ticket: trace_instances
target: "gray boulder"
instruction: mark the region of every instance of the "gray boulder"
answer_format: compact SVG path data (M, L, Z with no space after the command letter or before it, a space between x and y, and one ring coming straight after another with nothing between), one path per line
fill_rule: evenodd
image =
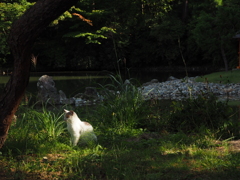
M47 75L44 75L40 77L37 83L38 92L37 97L40 102L49 102L55 104L60 104L60 95L59 95L55 86L55 82L53 81L52 77L51 77Z

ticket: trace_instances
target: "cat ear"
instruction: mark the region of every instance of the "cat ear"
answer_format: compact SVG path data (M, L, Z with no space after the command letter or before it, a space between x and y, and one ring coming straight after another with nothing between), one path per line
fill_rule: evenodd
M64 112L66 113L70 112L68 110L64 109Z
M74 113L74 111L70 110L69 112L72 116Z

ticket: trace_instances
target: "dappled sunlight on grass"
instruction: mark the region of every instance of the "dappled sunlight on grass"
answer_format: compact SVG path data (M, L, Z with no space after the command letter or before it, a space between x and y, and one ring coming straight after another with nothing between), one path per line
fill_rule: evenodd
M226 112L227 104L216 103L215 98L209 99L201 97L195 101L189 99L186 104L180 102L169 105L168 109L164 106L157 103L154 106L140 97L136 88L130 84L124 84L116 79L116 87L109 86L104 89L107 94L105 102L95 107L75 107L74 110L82 120L90 122L93 126L98 139L96 144L83 144L73 147L70 142L70 135L66 129L66 125L63 121L61 109L57 108L49 110L45 106L41 109L35 109L31 107L23 106L19 108L17 122L11 126L8 138L0 153L0 179L64 179L68 180L75 179L91 180L95 179L134 180L170 180L215 179L220 180L240 178L240 141L232 140L239 136L239 120L232 115L233 111ZM106 88L112 88L120 93L113 93ZM221 117L224 123L219 123ZM210 119L205 119L207 114Z
M9 176L14 177L18 176L22 178L27 177L35 179L40 178L50 178L73 179L79 177L86 179L174 179L189 179L194 178L209 179L217 177L216 179L223 179L227 177L230 171L236 173L234 177L239 177L238 171L240 160L240 154L230 152L225 144L212 144L202 149L196 146L198 139L192 139L192 143L187 145L183 141L180 146L178 142L170 142L168 136L162 136L162 138L146 139L139 139L138 141L128 142L125 137L119 137L118 143L114 144L97 145L94 147L71 147L67 145L61 147L63 148L55 153L43 153L20 155L9 154L9 152L5 152L0 156L0 160L4 170ZM220 152L217 148L224 145L224 147ZM56 148L61 146L57 145Z

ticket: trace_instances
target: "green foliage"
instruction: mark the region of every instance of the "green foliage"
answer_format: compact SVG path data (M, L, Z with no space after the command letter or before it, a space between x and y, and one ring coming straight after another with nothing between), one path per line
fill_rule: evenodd
M101 34L112 33L117 33L114 30L114 29L106 27L102 27L99 31L98 29L95 34L93 33L83 33L79 31L80 32L71 32L64 35L62 36L65 37L70 37L75 38L84 37L88 38L86 40L86 44L93 43L102 44L95 39L101 38L103 39L107 39L107 37Z
M19 2L9 3L0 3L0 45L0 65L2 65L6 63L6 56L10 54L10 51L7 42L8 35L10 31L10 28L14 20L15 20L23 14L25 10L29 8L32 4L33 3L30 3L25 0L20 0Z
M223 4L223 0L215 0L215 1L219 6Z
M158 52L160 54L166 59L168 60L168 64L171 65L173 60L177 59L178 58L180 54L180 50L178 46L177 47L177 43L184 35L186 30L184 25L181 19L175 17L167 16L169 17L164 17L160 19L160 23L154 24L152 27L150 35L158 40L157 44L158 43L160 48Z
M101 128L107 132L109 128L118 133L125 129L129 129L138 127L141 120L146 118L148 109L145 105L146 104L143 99L137 87L132 84L133 82L132 80L128 80L124 82L121 77L117 76L118 77L111 76L112 80L112 83L105 86L103 88L104 103L103 103L98 106L96 114L98 114L97 119L102 119ZM104 128L106 124L108 124L108 128Z
M41 145L51 143L55 143L59 141L63 140L62 134L63 135L66 128L65 127L64 122L62 118L62 114L58 113L57 114L53 112L48 110L44 106L40 112L31 108L26 109L22 105L21 114L17 118L16 122L11 128L11 132L9 135L9 141L12 143L6 146L10 146L12 150L18 149L24 152L30 149L35 150L33 151L38 151Z
M8 138L8 143L5 144L0 155L0 173L4 172L1 177L24 179L53 179L57 178L66 179L77 179L80 177L83 179L163 179L175 180L177 176L180 179L191 179L195 178L214 179L224 180L230 177L237 180L239 176L239 153L231 151L226 141L216 141L210 131L204 135L200 134L188 135L182 132L165 134L155 133L139 132L128 136L116 133L112 133L112 137L108 136L111 133L97 128L99 134L99 145L92 147L71 147L66 145L60 144L63 140L59 139L57 144L52 141L38 141L39 145L39 149L34 149L35 146L27 146L25 152L21 151L24 148L20 146L16 154L12 145L17 143L13 138L20 139L22 132L28 129L28 133L34 131L24 122L27 127L26 129L18 128L18 133L10 134L16 136ZM33 114L28 109L22 109L25 114ZM39 137L29 134L33 140ZM45 111L47 117L49 112ZM99 119L99 124L103 120ZM106 129L109 124L105 124Z
M227 61L232 61L236 62L236 52L235 45L237 45L233 43L233 36L239 31L240 25L237 17L239 13L238 9L240 5L234 5L234 3L230 3L226 6L217 6L214 4L211 5L212 9L208 11L202 11L189 23L190 27L190 39L196 42L198 48L200 48L203 53L203 57L206 61L210 61L212 63L216 65L221 64L223 65L222 58L223 60L225 56ZM222 4L219 0L217 4ZM208 4L206 7L210 7Z
M180 102L172 102L170 108L161 101L153 100L147 102L143 100L138 88L134 84L133 78L126 82L119 76L111 76L112 83L101 87L101 94L104 98L104 102L96 106L72 107L82 120L91 122L98 137L98 146L80 146L72 147L69 142L70 134L65 132L62 115L58 108L46 106L39 108L39 106L32 107L20 106L16 123L12 125L8 138L0 154L0 173L4 172L5 178L12 177L22 179L76 179L80 178L85 179L171 179L203 179L229 179L239 179L239 153L234 152L228 143L233 137L239 135L239 116L234 121L233 110L224 102L218 102L214 96L200 96L196 99L190 99Z
M63 21L69 18L72 18L72 16L70 12L68 11L65 12L50 24L50 26L54 26L58 25L60 21Z
M56 114L43 108L42 111L43 112L37 112L36 110L34 114L35 118L36 122L37 122L35 126L37 132L40 138L50 140L56 140L64 131L65 130L64 125L65 122L63 120L62 114Z
M234 41L232 37L239 32L240 26L238 19L240 15L238 10L240 5L237 0L226 1L218 0L210 0L189 2L187 1L176 1L172 0L162 1L153 0L149 1L123 1L119 2L113 1L96 2L88 1L81 1L52 22L44 34L40 37L34 47L34 54L38 54L38 69L43 68L56 69L67 68L71 70L78 70L83 68L94 69L109 69L114 67L114 63L108 63L116 60L125 58L127 61L126 67L167 66L183 66L183 57L187 66L208 66L213 65L217 67L228 66L233 67L237 67L237 41ZM27 8L33 4L25 0L19 0L17 1L7 1L1 3L0 18L0 62L2 66L5 63L10 53L7 44L7 38L12 22L24 12ZM225 63L221 60L224 58Z
M200 132L208 129L212 131L217 132L222 135L224 133L232 132L234 129L233 121L230 117L234 113L232 107L228 106L226 102L217 101L217 99L214 95L209 96L205 95L206 96L200 96L195 99L186 99L186 101L180 102L173 102L172 108L173 109L169 117L169 127L171 131L181 131L188 134L193 133Z

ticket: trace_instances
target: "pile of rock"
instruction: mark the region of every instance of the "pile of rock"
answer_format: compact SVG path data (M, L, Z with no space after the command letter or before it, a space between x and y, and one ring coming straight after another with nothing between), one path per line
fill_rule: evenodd
M152 81L145 83L140 87L138 89L142 94L145 100L155 99L162 100L160 99L180 100L190 97L195 98L199 95L210 93L215 95L221 99L233 99L237 100L240 99L240 84L222 84L212 83L196 82L194 77L179 79L173 77L169 77L167 81L163 82L159 82L157 79L153 79ZM92 105L102 101L103 97L98 93L95 87L86 87L84 93L78 93L73 97L67 98L65 94L62 90L56 91L55 84L53 80L50 76L44 75L39 78L37 85L38 89L38 100L42 102L49 102L55 104L72 104L76 106L87 105ZM125 84L130 83L130 81L126 80Z
M73 97L67 98L65 94L62 90L57 91L56 86L55 88L55 83L51 77L47 75L44 75L40 77L37 84L38 92L38 96L37 94L38 101L45 103L48 102L54 104L72 104L76 106L87 105L92 105L102 100L101 96L99 96L98 92L97 92L95 87L86 87L84 93L79 93L77 94Z
M193 77L181 79L177 79L173 77L170 77L167 81L163 82L157 82L156 79L155 79L150 82L143 84L139 89L146 100L154 98L155 99L168 99L179 100L190 97L194 98L198 96L199 95L210 93L215 95L221 99L240 99L240 84L221 84L215 83L197 82L195 81L196 77Z

